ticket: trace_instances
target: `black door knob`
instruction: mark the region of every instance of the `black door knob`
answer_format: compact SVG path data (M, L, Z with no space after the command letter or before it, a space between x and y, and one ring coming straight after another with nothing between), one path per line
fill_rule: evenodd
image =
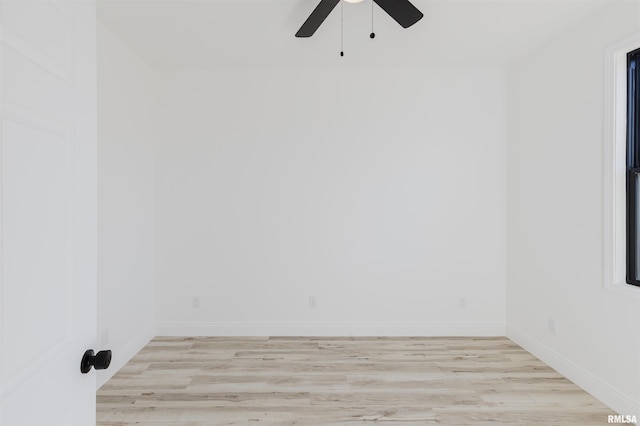
M80 369L83 374L88 373L93 366L97 370L102 370L108 368L111 362L112 354L111 350L106 350L100 351L95 355L93 350L86 350L82 358Z

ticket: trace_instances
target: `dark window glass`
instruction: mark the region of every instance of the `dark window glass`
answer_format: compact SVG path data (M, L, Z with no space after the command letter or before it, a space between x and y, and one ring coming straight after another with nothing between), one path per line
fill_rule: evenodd
M640 68L640 48L627 54L627 145L626 210L626 282L640 287L640 238L638 234L640 230L640 197L639 193L640 185Z

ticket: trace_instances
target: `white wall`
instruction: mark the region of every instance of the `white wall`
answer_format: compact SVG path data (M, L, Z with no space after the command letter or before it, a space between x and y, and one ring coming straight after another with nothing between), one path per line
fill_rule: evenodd
M603 178L604 68L605 48L639 29L640 12L637 2L615 2L516 64L509 71L509 89L507 314L508 336L542 359L622 414L640 414L640 288L603 287ZM556 321L556 334L549 332L549 319Z
M282 69L161 72L158 85L158 138L156 148L156 244L157 310L159 334L312 335L324 334L501 335L505 332L506 158L506 74L499 69ZM316 309L309 309L308 296L316 296ZM465 298L466 308L458 308L458 298ZM193 308L193 297L199 297L200 308Z
M104 26L98 24L98 255L98 343L101 347L113 349L113 361L109 370L97 373L99 387L155 335L154 220L154 173L153 154L155 77L152 70Z

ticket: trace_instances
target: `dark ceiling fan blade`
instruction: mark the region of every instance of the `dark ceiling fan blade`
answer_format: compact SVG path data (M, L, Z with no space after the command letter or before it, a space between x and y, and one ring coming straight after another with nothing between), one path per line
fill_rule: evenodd
M408 0L374 0L381 8L400 24L403 28L407 28L419 21L424 15Z
M295 35L297 37L311 37L339 2L341 0L321 0L320 2Z

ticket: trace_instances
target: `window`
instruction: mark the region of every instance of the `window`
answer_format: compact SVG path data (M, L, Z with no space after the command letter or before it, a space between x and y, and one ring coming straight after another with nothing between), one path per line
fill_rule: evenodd
M627 114L626 143L627 147L626 158L626 248L626 282L633 285L640 286L640 196L639 192L640 188L640 49L627 53Z
M629 173L631 169L640 169L640 142L637 128L640 108L637 103L640 85L638 81L640 69L640 30L622 39L617 40L605 48L604 58L604 154L603 158L604 184L603 224L604 230L603 265L603 288L635 295L640 294L640 180L640 173ZM628 155L629 143L627 136L634 136L628 129L628 123L635 120L635 138L630 150L633 155ZM628 94L633 91L637 95L633 113L629 105L633 97ZM634 225L634 231L629 238L628 223ZM627 206L633 207L633 215L628 215ZM630 84L632 75L635 79L635 85ZM628 258L637 260L628 263ZM630 174L634 179L627 181ZM629 164L632 158L636 164ZM630 245L633 253L628 251Z

